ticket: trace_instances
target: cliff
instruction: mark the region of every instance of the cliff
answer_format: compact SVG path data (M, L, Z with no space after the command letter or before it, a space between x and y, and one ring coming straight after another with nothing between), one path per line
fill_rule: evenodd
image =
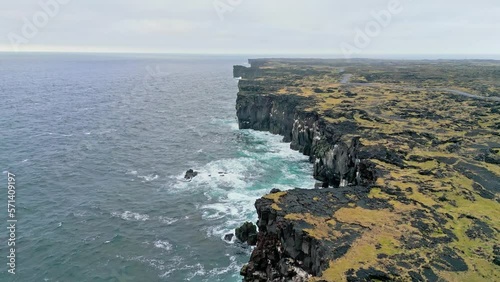
M440 65L430 62L407 62L320 60L250 60L251 68L235 66L234 75L240 78L236 109L240 128L267 131L282 135L292 148L310 157L314 175L325 189L298 189L268 194L256 202L259 232L257 245L248 264L241 269L245 281L471 281L499 280L500 249L499 240L500 196L499 138L500 103L490 100L453 95L442 89L445 78L435 78L436 73L451 75L464 69L461 62L444 62ZM400 78L403 67L405 72L420 74L424 68L433 80L408 75L409 79L389 82L388 77ZM491 67L477 62L468 62L472 73ZM477 82L468 90L461 84L460 90L474 92ZM500 64L493 65L495 71L500 70Z

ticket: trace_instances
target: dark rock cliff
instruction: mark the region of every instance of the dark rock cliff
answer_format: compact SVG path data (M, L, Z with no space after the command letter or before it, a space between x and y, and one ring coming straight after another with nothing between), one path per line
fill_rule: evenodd
M308 156L313 164L313 173L315 178L325 184L323 186L338 187L358 186L357 190L366 192L364 186L374 183L376 176L375 166L367 160L359 159L360 144L357 135L346 140L344 136L355 133L355 125L348 123L335 127L326 122L319 115L305 110L311 98L294 95L273 94L274 87L253 81L250 83L244 79L257 76L251 68L235 66L234 77L244 77L240 82L236 106L239 128L266 131L284 136L283 142L290 142L291 149L297 150ZM328 265L329 261L346 246L338 246L332 253L332 246L324 247L325 241L312 237L302 230L306 227L291 220L285 219L285 215L275 208L272 200L261 198L255 204L259 218L258 225L259 229L258 242L249 262L241 271L245 281L305 281L312 276L319 276ZM317 196L326 199L323 194L333 192L333 189L317 190L313 193L307 192L307 196L301 194L300 188L289 201L299 201L300 196L308 205L315 206L320 214L334 209L319 205L312 199ZM349 234L350 240L357 237L353 234ZM336 190L336 193L347 192L344 190ZM343 206L335 204L336 210ZM303 212L300 207L296 212Z
M314 164L314 177L330 186L366 185L376 180L374 165L367 161L358 158L359 146L359 137L353 137L345 141L344 136L356 134L356 125L347 122L333 127L316 114L305 110L310 102L310 98L294 95L272 94L265 85L256 88L245 86L247 82L241 79L236 104L237 115L240 129L252 129L262 131L266 131L284 136L283 142L291 142L291 148L299 151L310 157L310 161ZM245 71L239 66L234 69L235 75L246 75Z
M257 241L249 262L240 270L245 281L499 281L500 239L499 204L500 196L498 192L500 144L498 137L499 103L452 96L431 89L403 88L383 83L375 84L342 82L345 71L372 80L391 68L394 63L365 61L263 59L249 61L253 67L235 67L234 76L240 78L236 109L240 128L267 131L281 135L291 148L309 156L314 176L324 189L296 189L282 192L273 190L255 203L259 219ZM395 63L422 73L421 65L434 69L435 63L420 62L417 68L407 61ZM446 66L439 66L437 77L448 70ZM416 81L406 76L405 84L412 85ZM398 77L399 70L391 73L390 78ZM449 77L440 77L445 82Z
M386 207L383 203L367 197L370 188L362 186L351 187L318 189L311 190L301 189L274 193L257 200L255 205L259 218L258 222L259 232L258 243L251 256L249 264L243 267L242 272L245 281L307 281L312 277L319 277L330 265L330 261L337 259L344 255L356 239L360 238L364 227L345 225L336 222L332 214L357 202L361 201L367 207L378 209ZM368 269L352 275L357 277L352 281L366 281L377 278L384 280L384 276ZM304 213L304 207L307 207L307 213ZM285 212L281 207L287 207Z

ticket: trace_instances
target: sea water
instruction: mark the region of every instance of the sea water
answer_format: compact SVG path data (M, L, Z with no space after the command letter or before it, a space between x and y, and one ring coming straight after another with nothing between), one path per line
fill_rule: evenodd
M232 76L232 65L246 63L245 57L201 56L91 54L19 54L0 54L0 168L2 172L0 224L7 228L7 171L16 174L17 241L16 246L16 275L7 274L7 230L1 234L0 246L0 281L240 281L239 270L249 258L252 249L235 241L227 242L222 238L244 222L257 220L254 201L272 189L310 188L314 185L307 157L289 149L289 144L281 142L282 137L263 132L239 130L235 113L237 82ZM200 174L189 182L182 177L187 169L195 169Z

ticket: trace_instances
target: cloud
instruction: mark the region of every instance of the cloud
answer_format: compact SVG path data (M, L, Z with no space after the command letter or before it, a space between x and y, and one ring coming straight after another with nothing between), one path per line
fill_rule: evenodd
M156 34L160 36L166 35L179 34L191 33L206 26L205 24L179 19L147 19L137 20L121 20L116 22L111 25L110 30L112 32L128 33L147 34Z
M373 19L372 13L386 9L390 0L333 1L329 0L306 1L300 0L195 0L185 1L163 0L91 0L81 1L71 0L49 24L38 32L37 36L29 40L21 49L26 50L41 48L56 50L60 46L61 50L103 50L156 52L241 53L338 53L342 42L351 42L358 28L364 28L367 22ZM500 2L496 0L478 0L474 1L456 0L400 0L404 8L403 12L393 17L391 23L363 50L363 54L382 54L397 53L402 54L457 53L498 54L500 43L498 32L500 25ZM12 31L19 32L23 24L23 17L30 18L39 8L38 0L5 1L0 12L0 47L5 50L9 45L7 34ZM221 19L214 7L214 1L220 1L230 6Z

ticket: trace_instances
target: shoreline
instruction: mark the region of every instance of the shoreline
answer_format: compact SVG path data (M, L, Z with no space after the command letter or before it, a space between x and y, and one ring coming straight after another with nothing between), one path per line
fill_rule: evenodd
M257 243L249 262L241 271L245 281L280 281L285 277L292 277L298 281L365 281L371 279L386 281L396 279L420 281L433 281L438 277L477 277L474 275L495 275L484 271L495 268L496 253L493 241L480 237L481 245L491 248L493 257L466 257L460 252L469 246L457 244L464 236L455 228L463 223L462 218L468 218L471 224L486 224L488 230L498 229L500 224L476 208L460 209L461 205L498 207L498 194L490 183L495 177L495 167L463 158L479 174L469 188L462 184L464 169L457 164L444 165L452 160L452 156L431 154L423 151L430 140L434 146L453 143L453 139L442 141L439 131L433 134L415 129L384 127L383 119L392 117L383 115L375 116L370 112L373 103L359 104L364 89L361 85L347 90L340 87L342 76L337 77L338 83L325 90L313 81L322 66L318 60L308 61L266 60L249 60L251 67L234 66L234 77L241 77L236 109L240 129L252 129L281 135L291 148L309 157L315 179L322 182L324 189L297 189L284 192L276 190L256 201L259 231ZM457 104L471 103L475 106L495 105L494 101L479 100L470 102L450 97L442 97L415 90L406 95L417 98L427 95ZM284 74L291 76L290 72L299 74L296 79L308 74L313 80L311 92L300 83L280 77ZM465 200L456 196L456 190L461 191L472 191L479 196ZM492 263L480 271L471 268L471 263ZM421 261L410 253L420 253L422 257L429 257L428 261ZM393 99L390 89L387 97L374 103L385 103L385 99ZM367 131L368 126L379 127L383 135L373 130ZM447 182L441 181L443 173L452 176ZM435 254L428 253L428 245L435 245ZM391 122L409 122L404 116ZM495 137L487 140L500 144L500 140ZM330 103L328 112L321 103ZM429 228L438 234L428 233ZM442 149L428 147L433 151ZM461 204L450 205L450 201Z

